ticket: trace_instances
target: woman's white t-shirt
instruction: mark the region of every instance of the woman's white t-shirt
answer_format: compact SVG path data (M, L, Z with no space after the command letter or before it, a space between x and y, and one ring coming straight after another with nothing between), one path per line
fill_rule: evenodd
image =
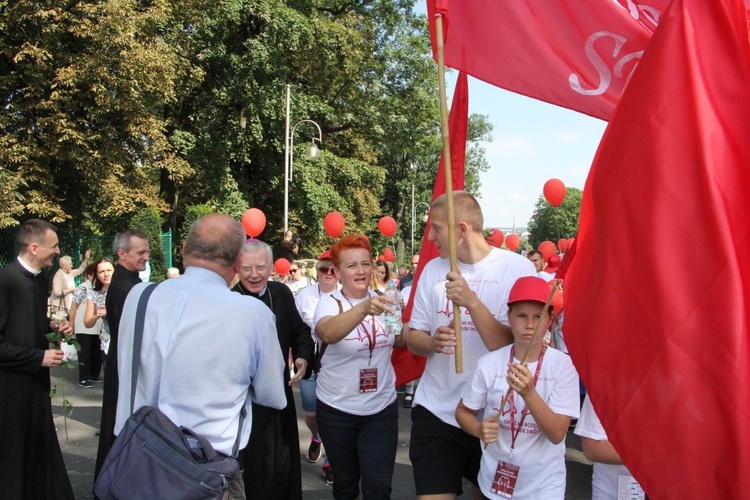
M385 334L384 315L368 316L351 332L339 342L328 345L321 361L321 368L317 376L316 396L323 403L344 412L355 415L371 415L379 412L396 400L395 383L395 374L391 362L391 350L396 337ZM339 301L345 312L368 298L357 299L349 298L339 290L330 295L323 296L315 309L314 325L322 318L340 314ZM360 392L360 379L363 374L362 370L377 368L377 389L372 392ZM374 331L375 344L371 354L370 347ZM372 291L368 291L370 297L376 294Z

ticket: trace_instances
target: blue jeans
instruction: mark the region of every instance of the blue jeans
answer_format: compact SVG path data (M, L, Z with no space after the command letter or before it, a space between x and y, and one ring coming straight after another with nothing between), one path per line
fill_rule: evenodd
M398 411L397 400L376 414L364 416L351 415L327 405L317 400L317 416L320 434L323 442L334 474L333 495L335 499L354 499L358 497L361 483L362 499L389 499L392 491L391 487L397 449L398 431Z
M316 413L316 391L317 383L316 381L317 375L314 371L309 379L304 379L300 381L299 389L300 387L301 405L304 412L311 413Z

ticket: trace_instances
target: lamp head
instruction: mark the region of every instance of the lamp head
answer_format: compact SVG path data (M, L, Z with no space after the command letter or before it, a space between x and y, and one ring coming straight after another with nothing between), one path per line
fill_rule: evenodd
M314 141L313 140L305 153L305 158L310 161L315 161L319 158L320 154L320 150L319 149L316 145Z

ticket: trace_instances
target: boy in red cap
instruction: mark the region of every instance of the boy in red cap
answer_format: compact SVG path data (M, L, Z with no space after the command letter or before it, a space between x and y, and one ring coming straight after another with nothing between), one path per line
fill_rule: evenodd
M478 482L484 498L527 498L564 499L566 479L564 441L571 419L579 416L578 376L569 357L551 348L544 347L542 340L551 320L549 316L540 317L550 292L548 284L538 277L524 277L517 280L510 292L508 302L508 321L516 343L485 355L480 360L471 382L466 384L456 411L456 419L464 431L479 438L488 445L483 452ZM502 399L509 387L513 388L497 422L497 416ZM538 321L543 322L535 339L531 342L535 327ZM519 361L530 344L530 350L524 366ZM477 414L483 409L485 420L477 421Z

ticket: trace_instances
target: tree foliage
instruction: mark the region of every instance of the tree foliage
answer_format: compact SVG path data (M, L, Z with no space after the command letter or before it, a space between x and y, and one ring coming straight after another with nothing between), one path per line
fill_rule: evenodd
M368 233L376 247L395 246L402 250L411 228L411 192L414 185L417 201L429 202L441 147L436 65L432 59L426 19L411 12L415 0L158 0L0 1L0 227L11 226L32 215L49 219L65 230L81 229L108 235L124 227L143 208L159 215L161 227L180 235L184 220L196 215L191 207L203 206L238 218L251 205L264 211L268 222L262 237L274 245L282 237L286 86L291 85L291 125L308 118L322 126L322 157L315 163L304 160L301 153L317 130L305 123L294 132L295 163L289 198L291 228L305 238L307 256L314 256L331 243L322 226L323 216L334 209L345 215L348 232ZM479 191L478 173L488 168L478 141L490 138L491 126L483 116L471 116L467 160L467 190ZM393 215L400 227L394 242L384 240L376 230L378 218Z
M551 206L541 195L536 203L534 212L529 223L528 229L530 233L529 242L535 250L542 241L549 240L556 244L560 238L571 238L577 235L582 196L582 191L576 188L567 187L564 201L557 207Z

